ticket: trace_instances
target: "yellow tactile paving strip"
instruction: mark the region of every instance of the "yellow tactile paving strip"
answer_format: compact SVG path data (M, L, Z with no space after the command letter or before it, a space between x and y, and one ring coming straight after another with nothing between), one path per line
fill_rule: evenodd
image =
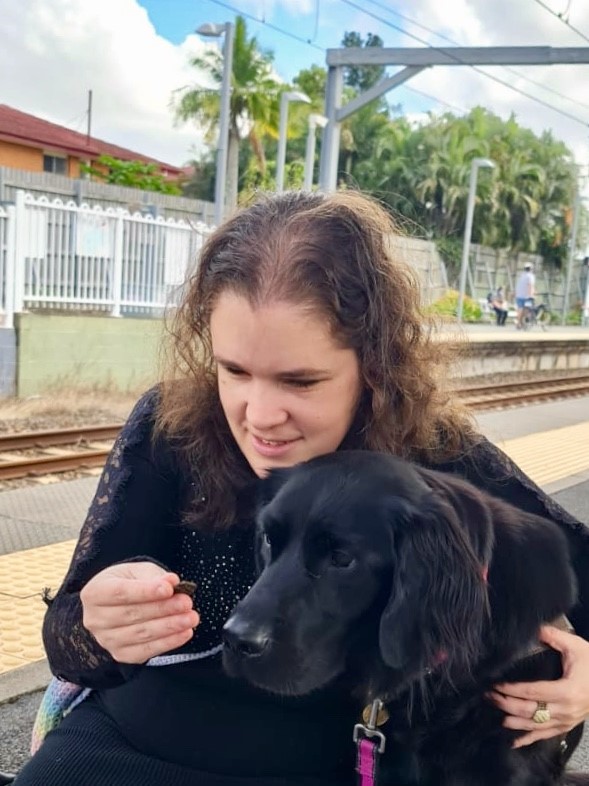
M44 654L40 633L45 607L40 595L44 587L58 588L69 564L75 541L71 540L42 547L0 556L0 674L42 659ZM541 486L589 470L589 423L585 423L497 443L530 477Z
M0 674L43 658L44 652L41 640L41 626L46 607L41 596L43 588L48 587L57 589L61 583L70 561L75 542L71 540L41 547L0 556Z
M533 434L497 443L514 461L521 469L541 487L553 482L589 470L589 422L560 428L546 432Z

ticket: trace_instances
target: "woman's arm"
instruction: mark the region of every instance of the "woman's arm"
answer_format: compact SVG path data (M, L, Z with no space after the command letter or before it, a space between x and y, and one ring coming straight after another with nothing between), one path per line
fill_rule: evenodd
M534 483L500 450L485 439L468 455L461 459L450 471L457 471L468 479L519 508L550 519L559 525L567 535L578 584L578 602L568 615L578 636L546 625L541 629L540 640L561 653L563 674L560 679L548 682L512 683L497 685L489 697L505 713L504 726L525 732L515 743L516 747L526 746L538 740L564 734L589 717L589 607L589 528L569 514ZM532 720L539 702L545 702L551 718L540 724Z
M174 472L169 450L163 439L153 444L152 437L156 392L151 390L139 401L122 430L105 465L96 493L81 531L68 572L56 596L49 601L43 627L43 638L51 670L57 677L89 687L110 687L121 683L132 674L137 667L120 665L98 642L83 624L83 611L80 592L90 580L103 570L117 563L140 560L165 563L169 557L166 534L167 526L177 519L178 473Z
M552 520L563 530L567 537L578 584L578 603L571 611L569 617L577 633L589 641L589 527L574 517L543 491L500 449L482 437L481 441L461 457L436 468L461 475L479 487L521 509Z

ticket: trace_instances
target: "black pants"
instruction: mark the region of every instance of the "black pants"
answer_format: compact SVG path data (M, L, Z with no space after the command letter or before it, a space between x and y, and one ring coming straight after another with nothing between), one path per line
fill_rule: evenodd
M500 326L504 325L506 321L508 314L508 310L502 309L495 307L493 307L496 314L496 324Z
M15 780L14 786L336 786L332 781L301 777L296 778L238 777L198 772L191 768L165 761L142 753L130 745L114 723L91 697L76 708L47 737L39 750L25 766ZM259 755L265 755L262 747Z

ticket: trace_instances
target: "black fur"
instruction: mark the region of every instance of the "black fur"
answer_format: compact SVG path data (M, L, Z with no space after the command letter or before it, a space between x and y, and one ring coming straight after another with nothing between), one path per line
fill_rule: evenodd
M438 786L553 786L564 783L563 767L580 738L581 726L568 735L566 752L558 737L516 750L510 746L518 733L502 727L503 714L483 696L499 680L557 679L561 674L560 655L551 649L526 657L537 641L538 626L567 612L575 603L576 588L566 540L556 524L510 506L454 476L422 469L390 455L344 450L286 470L273 471L263 483L263 501L256 521L260 577L225 625L224 665L227 671L271 692L303 696L338 677L347 681L362 707L378 696L385 700L391 717L383 729L390 742L382 760L381 783ZM409 754L395 759L396 742Z

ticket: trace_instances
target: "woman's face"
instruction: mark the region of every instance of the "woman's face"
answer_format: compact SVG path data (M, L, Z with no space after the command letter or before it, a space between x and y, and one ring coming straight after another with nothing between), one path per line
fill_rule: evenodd
M290 466L337 449L351 425L360 396L361 386L358 358L353 350L342 348L333 338L327 320L309 308L277 301L253 309L245 297L227 291L220 296L211 316L212 347L217 366L220 400L234 438L255 473L261 477L271 468Z

